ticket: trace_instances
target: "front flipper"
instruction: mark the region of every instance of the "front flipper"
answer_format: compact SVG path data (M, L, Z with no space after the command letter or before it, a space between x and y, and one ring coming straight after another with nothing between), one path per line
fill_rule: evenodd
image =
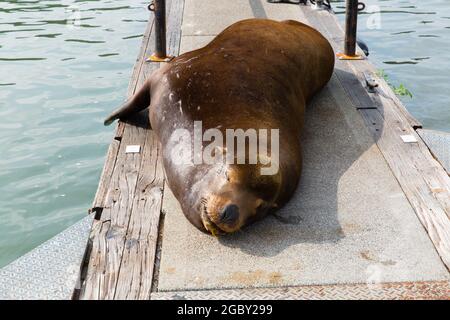
M104 121L104 125L107 126L114 122L115 120L120 119L124 119L148 107L149 107L151 99L150 94L151 87L150 80L147 80L137 93L134 94L123 106L116 110L107 117Z

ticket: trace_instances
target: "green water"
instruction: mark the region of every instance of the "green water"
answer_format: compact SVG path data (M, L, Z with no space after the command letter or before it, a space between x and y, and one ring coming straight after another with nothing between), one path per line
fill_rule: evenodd
M103 127L102 120L107 113L123 101L131 72L148 16L146 9L147 1L130 0L98 1L93 0L15 1L0 0L0 230L0 267L20 256L64 229L85 215L93 199L109 143L112 137L112 129ZM366 24L370 14L361 14L359 34L370 46L370 60L388 74L391 82L396 85L403 84L413 93L413 98L402 98L411 113L428 128L450 131L449 79L450 43L450 4L449 0L414 1L400 0L366 1L367 5L378 5L381 12L381 29L369 29ZM337 12L342 11L343 1L333 4Z
M370 0L362 0L368 8L376 4L381 12L380 29L374 29L376 17L364 11L359 17L358 34L367 44L370 50L370 59L379 69L383 69L389 77L390 82L396 86L402 84L413 93L413 98L405 97L401 98L411 114L422 123L425 128L450 132L450 0L386 0L382 1ZM345 11L345 1L340 1L333 4L336 12L341 12ZM342 23L344 20L344 13L338 15Z
M0 0L0 267L25 253L85 216L92 201L112 134L112 129L102 126L102 119L109 111L123 101L134 62L136 58L149 13L146 8L148 1L137 0L119 1L84 1L80 0L52 1L8 1Z

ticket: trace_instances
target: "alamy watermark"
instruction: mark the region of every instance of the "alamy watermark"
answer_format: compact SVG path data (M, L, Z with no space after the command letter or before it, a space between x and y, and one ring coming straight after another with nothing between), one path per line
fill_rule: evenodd
M217 164L217 163L236 164L248 164L261 165L260 171L261 175L274 175L278 173L279 167L279 129L225 129L225 137L221 130L217 128L211 128L204 131L202 121L194 121L194 128L193 133L187 129L180 128L175 130L170 137L169 145L171 149L171 155L175 164L182 165Z

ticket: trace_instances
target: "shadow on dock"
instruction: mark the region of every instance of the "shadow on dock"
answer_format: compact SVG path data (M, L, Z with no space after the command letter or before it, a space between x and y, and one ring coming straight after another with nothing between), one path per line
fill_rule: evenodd
M367 130L363 125L362 118L355 122L353 118L359 116L354 104L335 101L334 92L340 92L332 86L339 85L335 74L332 81L307 105L305 127L302 140L304 166L300 183L296 192L287 205L277 212L275 216L271 216L248 227L236 234L226 236L220 239L221 244L229 247L238 248L249 254L259 256L274 256L291 246L301 243L336 243L346 236L346 231L351 232L365 226L347 225L344 231L341 225L339 213L344 211L348 204L343 202L359 202L354 197L356 192L350 182L362 170L356 162L369 149L375 144L374 140L365 138L368 134L363 134L358 130ZM342 77L354 77L354 75L341 70L335 70ZM370 188L370 184L361 183L364 188ZM361 172L361 179L368 175ZM348 171L351 166L356 166L353 170Z

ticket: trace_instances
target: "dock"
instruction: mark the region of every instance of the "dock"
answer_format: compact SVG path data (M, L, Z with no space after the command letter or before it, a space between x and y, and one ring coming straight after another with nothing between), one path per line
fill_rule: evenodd
M269 217L235 234L218 239L200 232L185 219L176 200L165 183L160 149L145 112L126 122L119 122L109 148L96 195L91 210L93 220L78 285L74 292L74 299L403 299L450 299L450 176L421 137L422 125L412 117L368 59L357 61L337 61L332 79L308 106L304 137L304 166L300 185L293 199L273 217ZM205 45L230 24L246 18L293 19L310 25L320 31L330 42L337 53L343 50L344 32L335 15L327 10L313 10L310 5L268 3L264 0L167 0L167 43L169 55L178 55ZM128 96L132 95L160 64L144 61L154 52L154 18L151 13L128 89ZM371 93L365 82L368 74L375 78L378 86ZM140 145L140 153L125 153L126 146Z

